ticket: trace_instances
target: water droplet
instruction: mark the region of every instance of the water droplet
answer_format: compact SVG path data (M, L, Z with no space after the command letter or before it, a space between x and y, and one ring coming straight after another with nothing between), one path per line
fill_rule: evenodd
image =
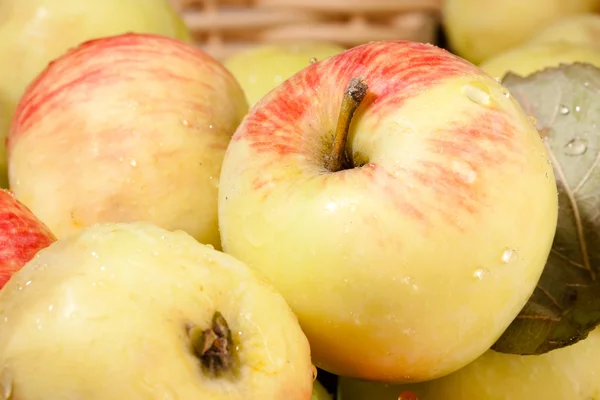
M207 127L210 129L213 129L214 126L211 124Z
M514 249L508 248L503 251L501 258L502 262L507 263L516 261L518 259L518 255L516 251Z
M580 112L581 111L581 107L580 106L576 106L575 109L576 112Z
M13 371L5 367L0 375L0 393L3 397L3 399L7 400L12 397L13 385L14 376Z
M503 87L501 90L501 92L504 96L508 98L510 97L510 93L508 89Z
M490 274L489 270L488 270L484 268L479 268L475 270L474 275L477 279L482 280L486 279L489 275Z
M184 119L184 120L181 121L182 124L187 127L188 125L189 127L189 123L188 121Z
M98 259L99 257L97 253L98 252L92 251L91 254L92 257Z
M473 82L462 87L462 91L470 100L478 104L483 105L489 105L491 101L489 90L486 85L480 82Z
M537 119L533 116L529 116L528 118L531 123L534 127L537 127Z
M579 156L583 154L587 151L587 140L582 138L572 138L564 147L564 154L568 156Z
M309 64L314 64L318 61L316 57L311 57L309 60Z
M206 244L206 247L210 249L210 250L214 250L214 246L211 244Z
M560 105L559 109L559 113L562 115L568 115L570 113L570 109L566 106L564 105Z
M452 168L453 172L457 175L459 179L465 183L470 184L474 182L476 178L477 174L476 172L469 164L462 161L454 160L452 163Z
M316 381L318 375L318 371L316 367L313 365L311 365L311 370L313 382Z
M132 160L131 159L130 164L132 167L136 167L137 166L137 162L134 160Z

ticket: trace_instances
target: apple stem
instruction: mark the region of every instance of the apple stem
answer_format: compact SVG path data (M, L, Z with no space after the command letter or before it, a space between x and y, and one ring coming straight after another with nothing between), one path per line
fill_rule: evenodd
M329 159L328 169L332 172L336 172L351 166L352 164L349 160L346 153L346 146L350 125L354 114L366 96L368 86L363 78L357 77L351 79L345 90L339 115L333 144Z
M213 316L212 321L211 328L203 330L197 326L193 326L188 330L188 335L195 354L201 362L203 370L211 375L216 377L221 376L224 372L233 370L234 364L233 344L231 332L225 319L220 312L216 311Z

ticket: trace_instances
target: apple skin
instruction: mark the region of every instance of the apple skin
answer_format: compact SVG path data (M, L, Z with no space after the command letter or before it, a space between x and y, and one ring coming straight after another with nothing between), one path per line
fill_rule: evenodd
M336 44L325 42L302 41L289 43L258 45L230 56L223 60L223 64L230 70L243 88L250 106L255 105L264 95L294 74L308 65L311 59L321 60L342 52L345 48Z
M177 12L173 9L168 0L110 0L96 1L66 0L1 0L0 5L0 59L5 60L0 65L0 187L7 187L6 152L4 141L8 133L11 117L20 97L28 85L46 66L50 61L58 57L69 49L87 40L129 32L152 33L171 37L191 42L191 35Z
M27 206L60 238L95 223L145 221L154 223L168 230L184 230L203 243L220 247L217 218L217 190L222 159L231 136L248 109L242 89L231 74L218 62L196 47L167 37L148 34L124 34L86 42L57 59L31 84L19 103L8 138L10 186L17 198Z
M39 250L48 246L56 240L52 233L31 211L16 199L12 193L4 189L0 189L0 290L11 277L11 276L35 256Z
M313 370L308 342L291 310L285 301L265 279L231 256L199 243L183 231L170 232L147 223L103 224L84 229L41 250L36 257L17 272L0 293L0 386L18 400L101 399L203 399L310 400L313 382ZM186 326L191 323L203 329L208 328L215 310L221 312L231 329L239 363L239 376L212 377L201 370L198 359L191 351Z
M308 337L316 366L337 375L381 381L405 382L432 379L455 371L487 351L520 311L536 285L550 250L557 222L557 187L542 139L516 100L497 82L470 63L432 45L399 41L366 43L307 67L270 92L251 110L233 136L223 162L219 193L219 225L224 250L265 274L291 305ZM330 173L325 167L345 87L351 78L363 76L370 89L354 117L347 146L357 168Z
M595 399L600 396L600 367L598 363L600 356L600 329L596 329L584 340L573 345L538 356L524 356L505 354L489 351L472 363L451 375L435 380L416 384L400 385L387 385L350 379L341 377L339 381L338 400L397 400L400 392L412 391L422 400L505 400L529 400L533 399L556 400L584 400Z
M480 64L480 68L485 72L495 78L502 79L508 72L512 72L522 76L526 76L543 69L576 62L584 62L592 64L596 66L600 66L600 48L591 46L579 45L562 42L549 42L545 43L536 43L526 44L509 50L492 57Z
M530 38L527 43L542 43L555 42L568 43L576 45L593 46L600 47L600 15L596 13L582 13L564 17L540 31Z
M474 63L479 64L485 59L524 43L537 32L560 19L575 14L600 11L600 0L524 0L443 0L442 5L443 24L450 47L454 53Z

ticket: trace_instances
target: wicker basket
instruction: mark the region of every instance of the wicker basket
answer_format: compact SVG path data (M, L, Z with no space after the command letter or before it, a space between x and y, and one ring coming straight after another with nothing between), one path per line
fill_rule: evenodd
M277 43L300 40L325 40L349 47L375 40L404 39L434 43L440 18L441 0L171 0L174 6L182 14L198 45L218 59L225 57L232 53L260 43Z

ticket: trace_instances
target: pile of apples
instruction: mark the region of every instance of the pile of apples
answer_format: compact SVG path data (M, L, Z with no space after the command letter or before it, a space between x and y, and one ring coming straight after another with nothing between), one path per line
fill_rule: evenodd
M479 0L443 0L443 24L450 49L456 54L476 64L485 72L496 78L502 78L508 71L525 76L546 68L578 62L600 66L600 0L580 0L558 1L532 0L491 0L483 2Z
M6 189L0 191L0 399L28 400L99 399L213 399L302 400L331 398L316 379L316 367L341 377L337 400L468 399L590 398L599 392L598 369L585 368L600 356L600 338L593 335L578 344L541 356L527 357L495 353L489 350L527 302L539 279L552 245L558 216L556 180L542 138L524 110L498 81L468 60L433 45L406 41L374 42L347 49L323 43L263 48L219 62L196 47L166 1L154 0L112 24L114 29L92 29L118 6L141 7L139 1L105 0L83 10L80 1L3 1L0 5L0 54L8 61L0 72L0 111L11 117L6 125Z

